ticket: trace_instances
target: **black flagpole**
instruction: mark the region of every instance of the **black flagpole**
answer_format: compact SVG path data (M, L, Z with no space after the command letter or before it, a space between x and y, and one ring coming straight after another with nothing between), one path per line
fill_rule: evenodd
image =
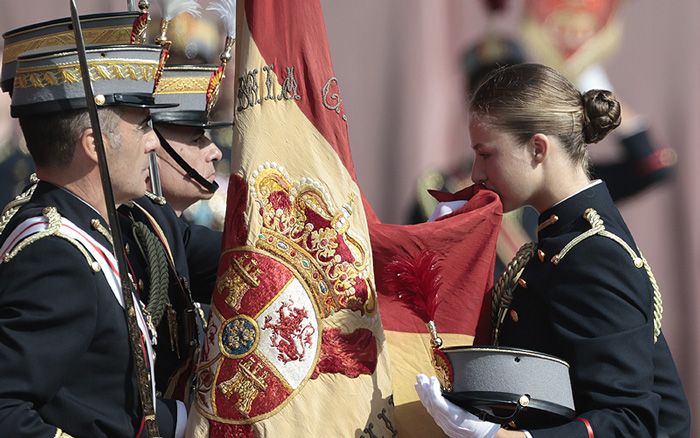
M157 425L153 403L151 375L146 360L145 354L142 348L142 334L138 326L135 305L133 298L134 287L128 275L128 268L124 251L124 247L115 204L98 115L90 78L83 37L75 0L70 0L71 15L86 100L98 157L98 163L107 212L112 235L115 255L120 275L133 361L137 377L145 428L149 438L155 438L160 436Z

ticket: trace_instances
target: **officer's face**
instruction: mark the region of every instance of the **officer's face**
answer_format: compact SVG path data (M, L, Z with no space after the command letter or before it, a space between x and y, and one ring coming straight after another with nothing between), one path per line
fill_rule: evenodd
M193 168L203 177L213 183L215 175L214 163L222 158L222 154L219 149L206 134L205 130L198 128L167 125L158 125L157 128L176 152ZM156 148L159 159L159 168L163 193L170 204L178 211L182 211L197 201L212 198L212 194L191 178L187 174L160 145Z
M148 168L148 154L155 149L158 140L150 125L149 110L137 108L122 108L118 113L119 119L114 130L106 135L106 151L115 200L118 204L143 196L147 190Z
M504 213L526 205L530 205L536 188L536 175L533 168L531 155L527 147L518 143L511 135L501 132L474 118L470 122L470 136L475 155L472 172L472 179L476 184L481 184L494 191L499 195L503 204Z

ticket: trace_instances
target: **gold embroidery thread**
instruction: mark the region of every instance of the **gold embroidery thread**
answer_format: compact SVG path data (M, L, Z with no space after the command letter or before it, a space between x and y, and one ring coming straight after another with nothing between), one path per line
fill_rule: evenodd
M3 52L3 64L15 61L19 55L25 52L46 47L61 46L75 46L74 31L68 31L55 34L41 36L34 38L20 41L6 45ZM130 40L132 27L130 25L93 29L83 29L85 44L105 44L122 43L127 44Z
M159 95L189 93L206 93L209 83L209 77L164 77L159 81L157 90L154 94Z
M19 69L16 74L14 84L14 89L31 88L42 88L59 85L79 83L82 79L79 63L68 63L54 66ZM96 61L88 61L91 81L122 79L128 79L136 81L153 81L158 67L156 62L149 61L123 60L98 60Z

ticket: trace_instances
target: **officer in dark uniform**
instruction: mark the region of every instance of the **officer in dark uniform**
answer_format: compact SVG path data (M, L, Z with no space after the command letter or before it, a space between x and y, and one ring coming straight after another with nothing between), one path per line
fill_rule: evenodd
M208 136L206 130L231 127L232 121L209 121L209 109L215 96L208 92L211 82L217 80L218 67L209 65L181 65L165 68L155 94L156 103L180 104L174 108L152 111L152 122L160 140L157 150L162 187L165 198L151 195L123 205L120 210L124 218L123 227L129 248L129 257L140 281L141 290L158 332L156 371L156 387L165 397L188 401L196 359L198 334L202 331L204 319L198 303L210 303L215 284L222 233L202 226L187 223L180 216L183 210L199 199L209 198L218 187L213 180L215 161L222 155ZM171 194L175 204L170 204Z
M141 349L147 362L152 362L151 334L147 314L138 303L133 312L125 312L106 214L107 209L102 191L76 50L64 49L20 56L13 74L12 116L18 117L40 180L4 210L0 225L0 363L0 435L15 437L55 436L128 437L138 436L144 425L137 381L153 380L147 375L135 375L126 320L136 323L142 335ZM88 46L87 55L89 66L100 73L92 80L101 118L115 201L121 203L143 194L146 188L147 153L154 148L157 140L148 124L148 108L156 107L152 92L162 53L157 46ZM161 436L174 436L176 419L173 404L158 402L157 410Z
M522 431L496 430L495 437L592 437L596 436L689 437L690 414L683 388L661 329L662 305L660 291L648 264L640 252L603 182L589 179L586 144L597 143L620 124L620 105L610 91L591 90L583 94L553 69L535 64L523 64L497 70L476 92L471 104L470 134L476 154L473 181L499 193L506 212L527 204L539 211L538 242L525 244L507 267L493 290L493 342L498 345L537 351L559 357L568 362L577 418L557 427ZM434 391L432 396L420 387L421 399L437 423L445 429L464 431L456 436L467 438L486 436L474 434L470 430L494 430L469 414L446 417L444 410L454 410Z
M68 42L72 31L71 18L67 17L20 27L3 33L3 53L0 65L0 88L7 93L7 111L2 111L1 118L9 117L9 108L17 57L29 49L35 50L46 49ZM30 156L20 145L20 133L3 120L0 129L0 207L11 201L29 183L29 177L35 170ZM81 16L86 44L130 44L136 21L140 18L140 12L114 12L87 15ZM2 106L6 104L3 99Z

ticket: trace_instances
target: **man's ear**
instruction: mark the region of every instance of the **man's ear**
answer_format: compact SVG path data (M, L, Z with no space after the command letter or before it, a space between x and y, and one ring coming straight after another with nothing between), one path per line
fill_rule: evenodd
M82 133L79 140L79 144L80 152L89 160L95 163L98 163L98 158L97 147L94 136L94 132L92 128L86 128Z
M539 133L532 135L529 143L529 147L532 155L533 161L538 164L543 162L549 152L549 149L551 145L551 141L547 135Z

